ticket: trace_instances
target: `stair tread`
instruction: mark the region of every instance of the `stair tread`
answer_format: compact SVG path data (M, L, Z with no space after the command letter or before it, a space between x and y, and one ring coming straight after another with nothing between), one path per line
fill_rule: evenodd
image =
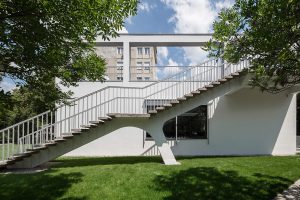
M73 132L81 132L89 130L89 128L85 128L81 127L83 128L76 128L70 130Z
M107 115L112 116L115 118L147 118L151 116L148 114L140 114L124 113L111 113Z
M197 89L200 91L207 91L207 88L204 87L202 88Z
M110 117L98 117L99 120L106 121L112 120L112 118Z
M165 110L165 107L156 107L155 109L158 111Z
M163 104L164 107L172 107L172 104Z
M97 120L93 121L89 121L89 123L94 124L99 124L106 123L104 121L100 120Z
M195 94L200 94L202 92L198 91L193 91L190 93Z
M158 112L155 110L149 110L148 113L151 114L156 114Z
M173 100L169 103L174 104L178 104L181 103L177 100Z
M183 95L188 98L193 97L193 94L190 93L188 94Z
M93 128L99 126L95 124L87 124L85 125L80 125L81 127L86 128Z
M218 81L216 81L211 83L214 85L218 85L222 84Z
M176 99L179 101L185 101L187 99L184 97L180 97Z

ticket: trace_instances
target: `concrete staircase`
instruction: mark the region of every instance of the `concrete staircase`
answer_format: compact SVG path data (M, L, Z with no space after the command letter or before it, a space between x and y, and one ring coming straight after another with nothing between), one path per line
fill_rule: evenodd
M27 149L22 153L14 154L7 160L0 164L0 169L11 168L32 168L56 158L87 143L92 141L126 125L145 126L153 121L154 124L155 119L159 119L160 115L168 110L171 111L180 105L183 106L188 102L196 98L200 98L210 91L212 91L220 87L225 84L237 79L247 73L239 70L213 82L190 92L167 103L157 106L153 109L149 110L148 113L141 114L123 113L109 113L104 117L98 117L97 119L89 120L87 124L80 125L80 128L72 128L70 132L61 133L61 136L55 138L51 141L40 145L33 146L33 148ZM165 163L171 153L166 153L163 157L165 164L177 164L173 161ZM172 155L170 159L172 161Z

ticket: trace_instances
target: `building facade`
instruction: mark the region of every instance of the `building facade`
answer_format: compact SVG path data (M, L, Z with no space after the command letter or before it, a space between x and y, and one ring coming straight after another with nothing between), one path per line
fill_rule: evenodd
M130 54L131 55L130 62L130 81L151 81L156 80L156 72L157 56L157 52L155 47L143 46L136 47L130 47ZM95 46L95 50L98 56L105 58L107 66L106 71L106 77L107 81L123 81L123 46Z

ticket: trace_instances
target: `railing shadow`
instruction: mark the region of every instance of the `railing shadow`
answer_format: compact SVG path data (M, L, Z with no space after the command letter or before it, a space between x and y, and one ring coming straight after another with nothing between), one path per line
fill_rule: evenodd
M53 175L52 173L50 174L47 172L41 172L43 173L31 174L0 174L0 199L11 200L16 200L20 199L25 200L50 200L61 199L61 198L73 184L75 184L81 181L83 175L80 173L62 173ZM69 200L85 200L87 197L68 197Z
M171 194L164 199L171 200L179 200L183 199L196 200L226 200L230 199L235 200L269 200L274 198L278 192L281 192L289 186L292 182L291 180L277 176L271 176L258 173L254 174L251 176L241 176L235 171L222 171L212 167L194 167L196 168L191 168L167 175L161 175L156 177L154 181L157 191Z

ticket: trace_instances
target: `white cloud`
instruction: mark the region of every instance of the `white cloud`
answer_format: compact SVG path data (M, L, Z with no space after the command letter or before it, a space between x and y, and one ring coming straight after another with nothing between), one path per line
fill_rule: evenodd
M191 63L189 64L191 65L195 65L200 63L207 59L207 52L206 52L199 47L183 47L184 53L184 58Z
M169 57L167 66L178 66L179 64L175 61L170 58Z
M232 0L219 1L201 0L160 0L165 4L174 11L174 13L169 20L169 23L174 23L174 29L173 29L175 33L207 33L212 32L212 25L214 21L217 17L219 11L223 8L227 8L233 5L234 1ZM183 48L185 53L185 59L191 62L191 64L195 64L201 62L205 59L207 54L199 48Z
M146 2L142 2L138 4L138 10L144 12L142 11L146 12L149 12L153 9L157 7L156 4L150 4Z
M164 60L165 60L167 59L169 54L168 49L167 47L157 47L157 55L158 65L162 65L164 64Z
M17 87L16 86L14 83L7 81L9 80L4 79L1 83L0 81L0 90L2 90L2 89L6 92L13 90L13 89Z
M217 11L218 13L221 9L225 8L228 8L233 6L234 2L235 1L230 0L226 0L224 1L220 1L215 4Z
M128 30L124 27L122 27L122 29L117 32L119 33L128 33Z

